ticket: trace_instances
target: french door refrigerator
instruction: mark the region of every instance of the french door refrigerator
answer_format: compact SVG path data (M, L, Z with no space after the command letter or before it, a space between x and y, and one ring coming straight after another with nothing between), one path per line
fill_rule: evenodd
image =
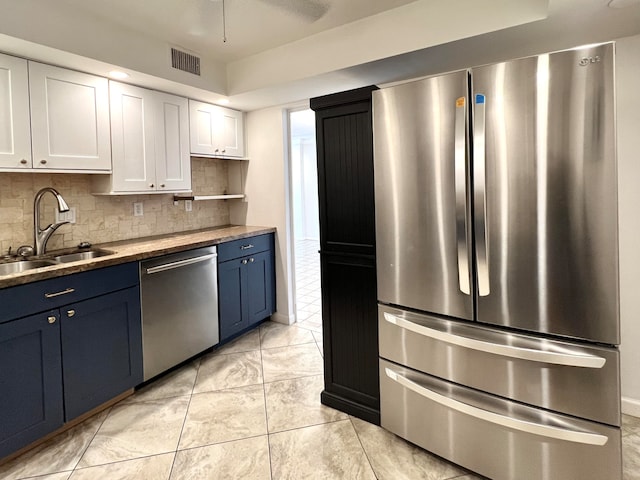
M609 43L484 66L389 87L373 92L377 262L381 399L381 424L385 428L430 451L492 479L621 479L617 210L614 107L614 45Z

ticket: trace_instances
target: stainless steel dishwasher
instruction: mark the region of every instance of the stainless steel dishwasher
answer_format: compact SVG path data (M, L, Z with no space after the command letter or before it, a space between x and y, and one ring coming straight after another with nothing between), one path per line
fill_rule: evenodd
M143 345L144 381L150 379L185 360L219 343L218 303L217 290L217 248L212 246L150 259L140 263Z

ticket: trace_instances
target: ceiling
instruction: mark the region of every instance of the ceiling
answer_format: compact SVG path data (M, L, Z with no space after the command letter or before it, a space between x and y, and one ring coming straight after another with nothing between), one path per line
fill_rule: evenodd
M48 63L102 75L117 67L130 73L128 82L214 103L229 99L231 107L248 110L303 101L312 97L372 84L392 82L506 59L640 34L640 0L614 0L625 8L608 8L609 0L381 0L225 0L226 43L222 37L222 0L0 0L0 51ZM168 51L174 45L201 56L201 77L171 69Z
M223 42L223 0L56 0L80 12L96 16L107 22L134 30L184 48L202 56L227 63L337 27L417 0L224 0L224 21L227 42Z

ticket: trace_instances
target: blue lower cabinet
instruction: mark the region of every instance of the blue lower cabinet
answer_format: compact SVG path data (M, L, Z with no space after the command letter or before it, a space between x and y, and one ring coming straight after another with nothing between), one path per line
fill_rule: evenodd
M140 307L140 300L138 288L134 287L66 306L61 309L61 324L62 364L64 392L65 420L69 421L89 411L141 383L143 379Z
M57 310L38 314L0 324L0 459L21 448L63 425L63 402L59 315Z
M219 255L218 274L219 302L220 340L223 341L246 329L271 315L274 311L275 299L274 239L272 233L221 244L218 248ZM263 250L243 256L237 256L242 252L246 253L255 249Z

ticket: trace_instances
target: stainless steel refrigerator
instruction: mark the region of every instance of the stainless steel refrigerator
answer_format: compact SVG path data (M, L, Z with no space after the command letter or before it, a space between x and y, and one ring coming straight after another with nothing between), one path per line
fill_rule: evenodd
M614 89L614 45L609 43L478 67L382 89L373 93L377 263L382 426L427 450L493 479L621 479L618 264Z

